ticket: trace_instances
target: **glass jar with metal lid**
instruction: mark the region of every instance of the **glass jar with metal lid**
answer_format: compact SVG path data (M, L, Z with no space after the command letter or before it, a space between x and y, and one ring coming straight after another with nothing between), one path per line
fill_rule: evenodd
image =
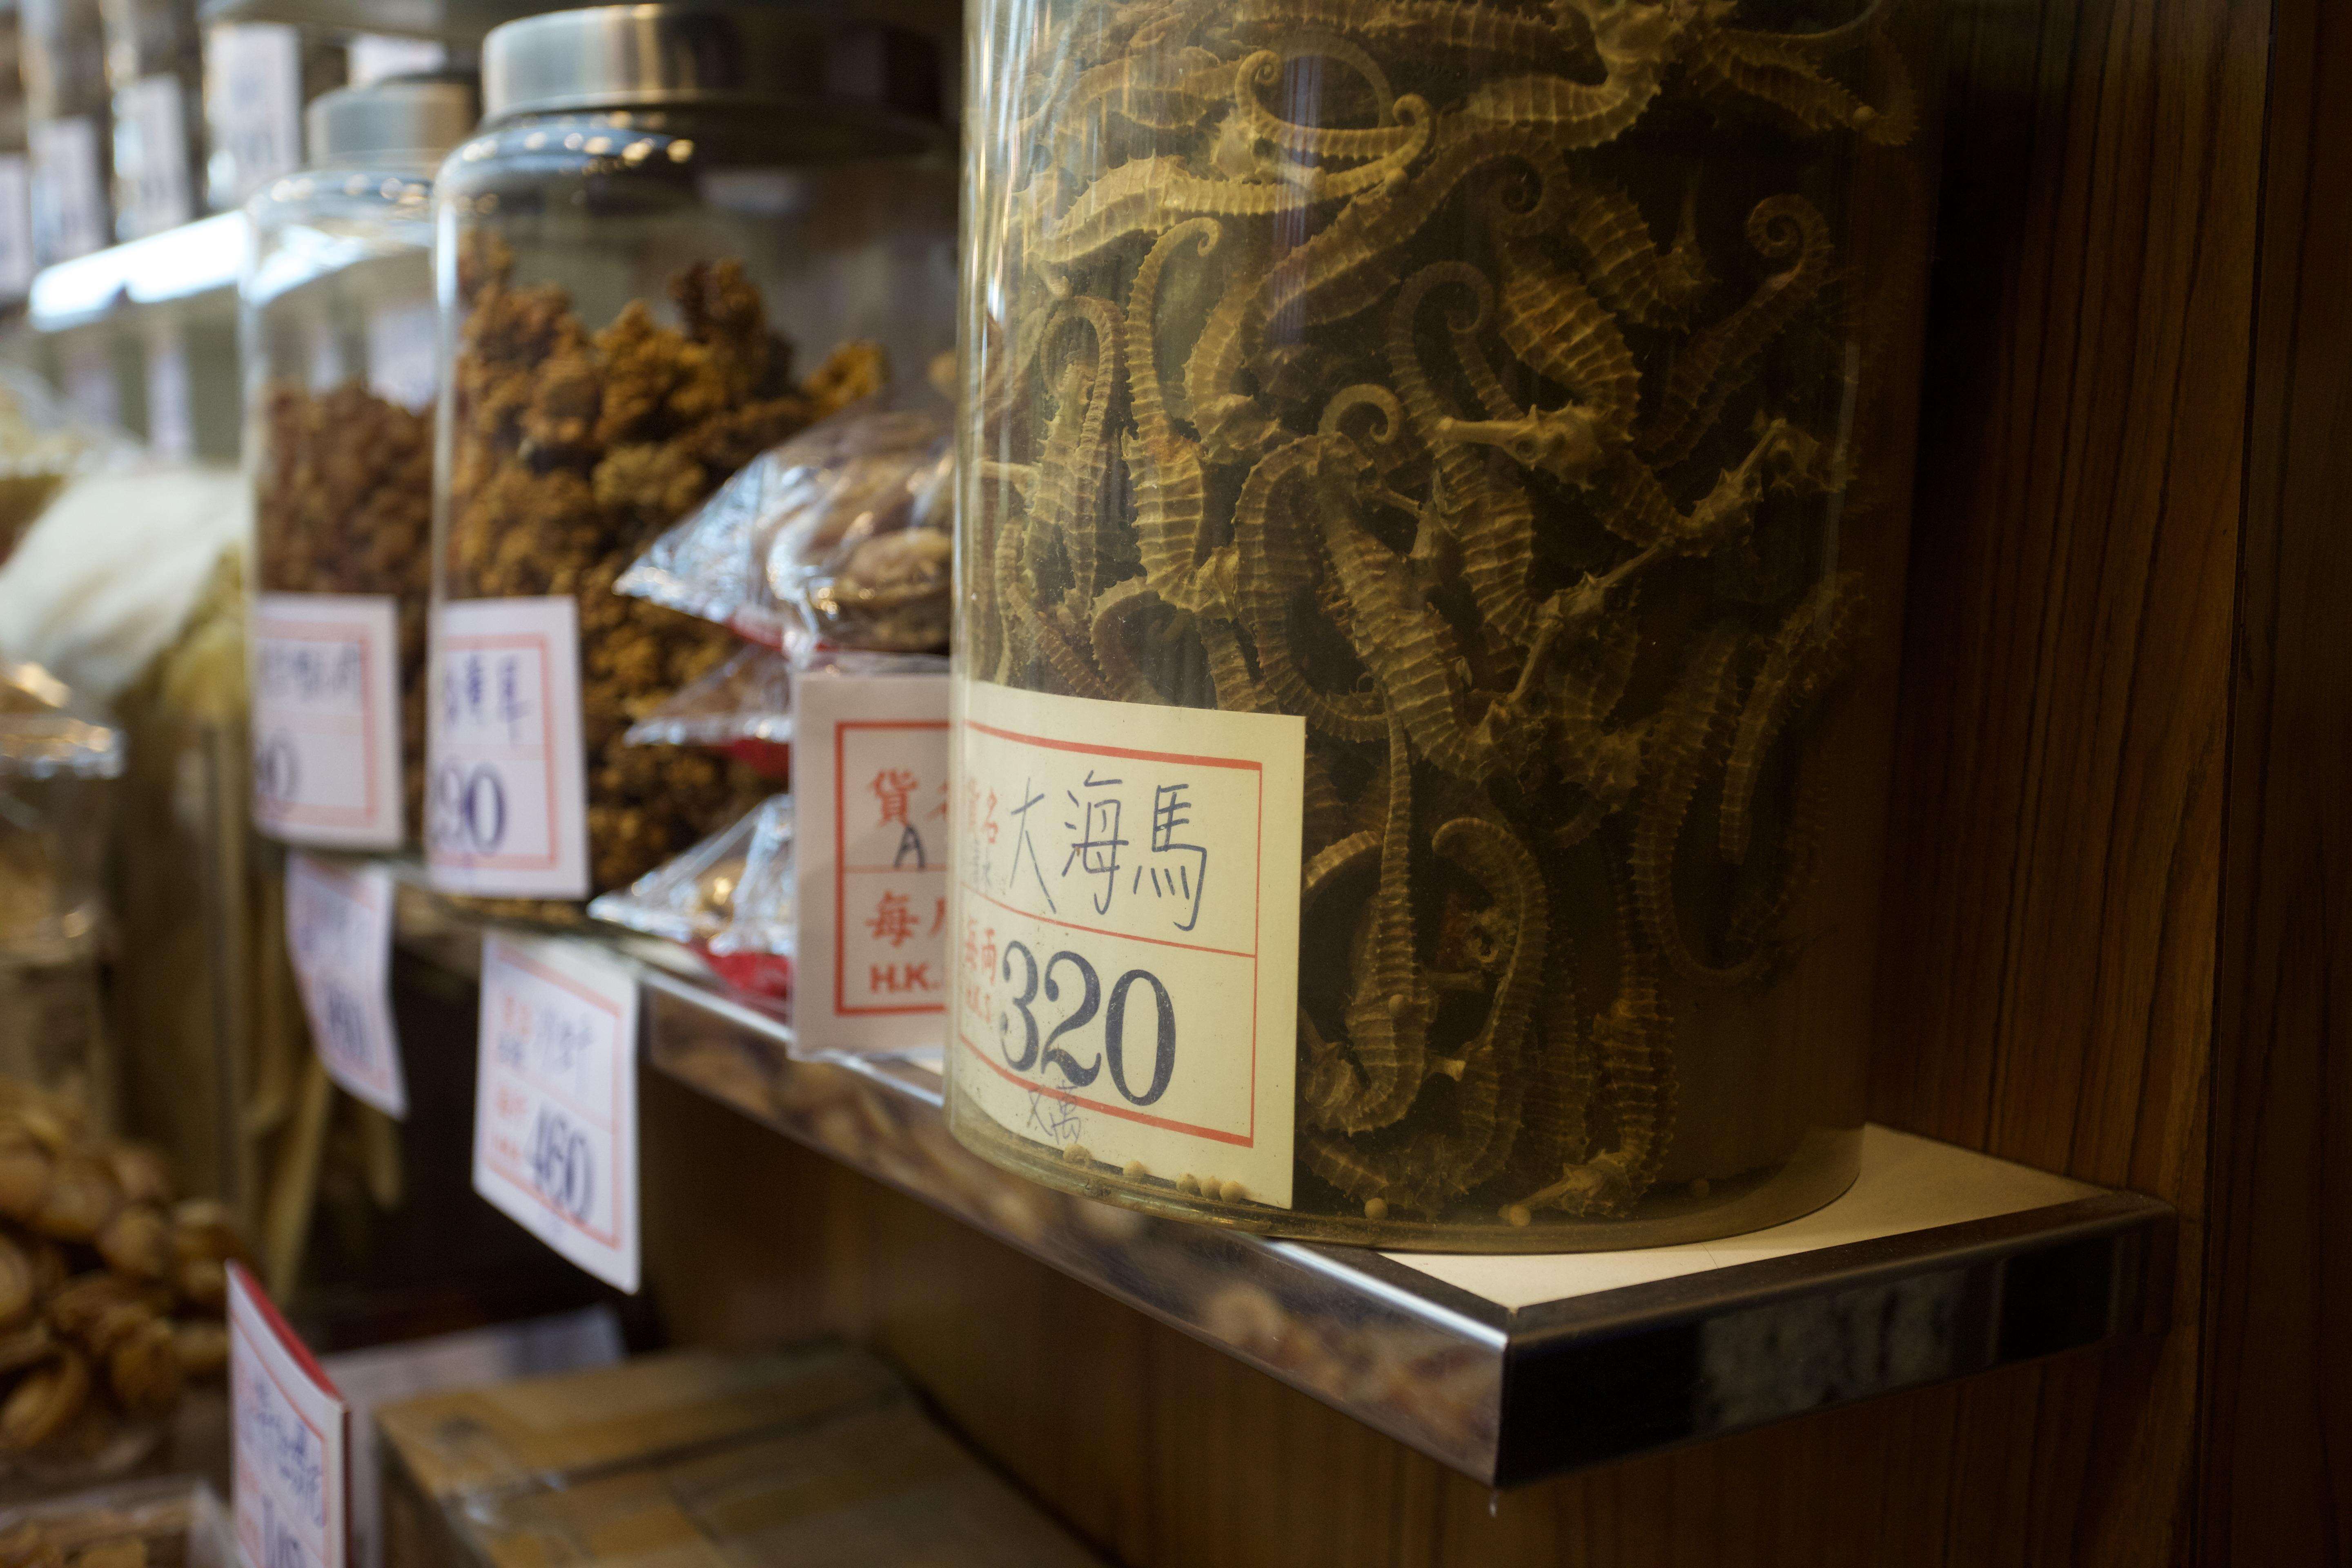
M1934 60L1934 0L1556 0L1547 5L974 0L957 569L959 797L950 1121L959 1138L1003 1164L1083 1194L1250 1230L1446 1250L1587 1250L1699 1239L1782 1222L1832 1200L1858 1173L1932 184L1918 91Z
M715 753L626 743L630 721L722 658L734 644L721 629L611 591L638 552L753 457L893 377L915 377L953 338L955 184L939 117L938 58L929 38L812 8L646 5L547 14L495 28L483 47L484 128L446 162L436 187L439 292L446 362L436 480L435 702L425 837L433 883L447 892L512 901L506 913L577 919L572 900L624 885L741 812L759 783Z
M431 258L433 174L442 157L474 130L478 91L470 75L426 75L329 92L311 103L307 119L317 166L273 181L247 204L254 245L241 298L247 430L245 447L254 489L256 597L248 625L254 650L255 823L286 842L346 848L396 848L415 834L424 771L424 672L430 582L432 426L438 387L437 323Z

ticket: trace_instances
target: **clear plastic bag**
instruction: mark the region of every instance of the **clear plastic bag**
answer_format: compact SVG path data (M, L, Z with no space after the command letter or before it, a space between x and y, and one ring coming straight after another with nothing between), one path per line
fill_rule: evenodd
M719 750L779 784L790 783L793 665L785 656L769 647L750 645L662 702L626 732L629 744L695 744Z
M616 584L618 591L728 626L747 639L799 656L819 644L886 652L944 652L950 618L953 469L952 405L931 385L916 383L868 398L761 455L654 545Z
M625 889L599 896L588 906L591 917L692 948L723 981L751 994L780 999L791 994L794 925L792 799L781 795L770 797L736 823L642 877Z

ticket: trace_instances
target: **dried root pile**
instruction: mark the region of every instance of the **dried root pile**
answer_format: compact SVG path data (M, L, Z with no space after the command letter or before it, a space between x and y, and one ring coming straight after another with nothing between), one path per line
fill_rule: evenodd
M1144 0L1129 5L1018 9L994 170L984 180L978 519L965 571L970 668L996 682L1087 697L1303 715L1307 726L1306 940L1358 917L1301 977L1301 1163L1367 1215L1622 1214L1654 1184L1675 1131L1677 999L1769 981L1811 863L1805 743L1850 661L1864 608L1856 580L1835 567L1834 526L1848 469L1835 441L1853 382L1836 219L1857 149L1911 138L1911 86L1879 10L1761 0Z

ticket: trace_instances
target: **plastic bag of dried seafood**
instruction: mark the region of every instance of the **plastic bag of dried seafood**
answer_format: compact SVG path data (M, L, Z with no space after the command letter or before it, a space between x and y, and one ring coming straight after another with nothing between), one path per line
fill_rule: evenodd
M820 645L891 652L944 651L948 640L952 542L953 405L935 384L904 383L819 423L755 458L687 519L664 534L617 582L617 591L726 625L754 642L802 657Z
M701 745L720 751L780 784L790 783L793 665L785 654L751 644L658 704L625 733L630 744Z
M754 994L780 998L789 995L793 972L793 802L787 795L771 797L738 822L643 877L625 890L602 895L588 906L593 918L691 947L728 984Z

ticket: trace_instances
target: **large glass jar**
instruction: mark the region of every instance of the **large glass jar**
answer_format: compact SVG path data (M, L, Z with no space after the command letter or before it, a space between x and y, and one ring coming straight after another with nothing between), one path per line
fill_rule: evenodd
M1560 0L1547 9L1246 0L1234 6L984 0L972 10L957 626L960 830L952 1127L997 1163L1087 1195L1248 1229L1466 1251L1612 1248L1716 1236L1783 1221L1834 1198L1856 1175L1930 196L1916 99L1934 20L1928 0Z
M638 5L545 15L499 26L485 40L483 132L447 160L436 188L439 291L447 364L439 431L433 764L427 796L427 851L435 886L534 918L577 919L575 900L620 887L740 815L764 786L742 766L695 748L629 745L629 724L715 665L736 646L720 628L613 592L614 582L647 545L753 457L896 375L916 377L953 336L955 184L938 122L936 53L925 39L813 9Z
M437 330L431 256L431 177L442 157L474 129L478 92L470 76L422 76L327 93L310 106L308 120L317 166L273 181L247 205L254 247L240 295L247 415L245 451L254 492L254 822L285 842L345 848L396 848L415 836L424 778L425 642L430 587L432 424L437 394Z

